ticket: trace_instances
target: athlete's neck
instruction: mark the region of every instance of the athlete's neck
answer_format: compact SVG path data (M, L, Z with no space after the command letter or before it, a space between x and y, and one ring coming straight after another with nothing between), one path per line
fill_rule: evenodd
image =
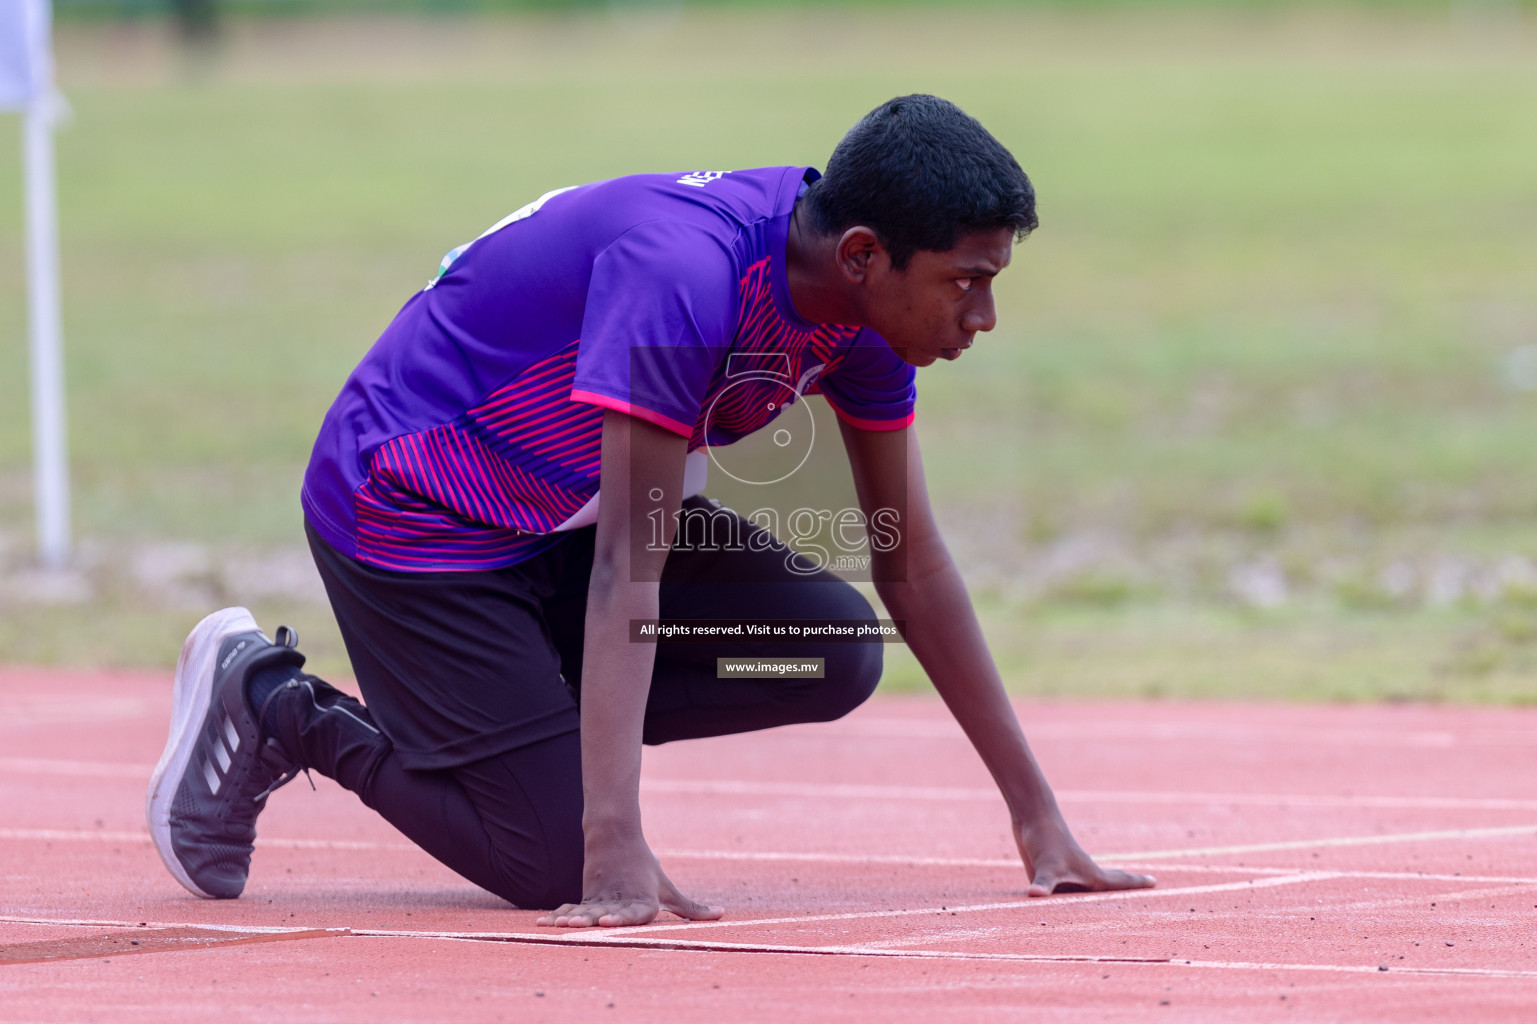
M786 274L791 302L797 314L811 323L833 323L862 327L860 314L850 292L848 282L837 265L837 236L819 234L812 226L803 198L797 200L792 215L786 245Z

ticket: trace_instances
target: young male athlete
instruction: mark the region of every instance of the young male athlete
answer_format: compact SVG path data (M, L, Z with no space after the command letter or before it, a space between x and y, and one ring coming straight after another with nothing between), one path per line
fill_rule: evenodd
M163 862L184 887L203 897L238 897L248 874L257 817L273 790L309 768L335 779L449 868L522 908L555 908L540 924L574 926L644 924L663 909L692 920L721 916L678 892L643 837L638 802L641 745L839 718L868 698L882 671L879 643L814 642L632 643L632 620L874 620L870 604L844 580L799 561L772 535L701 494L708 453L770 424L804 394L821 393L836 413L863 512L899 511L892 543L872 548L877 594L1001 788L1033 894L1152 886L1152 878L1099 868L1074 840L1025 741L929 506L914 424L914 368L956 358L996 322L991 283L1036 221L1032 185L1011 155L977 122L943 99L918 94L881 104L840 141L823 176L803 166L630 176L549 193L446 257L436 279L410 299L349 379L323 423L302 492L309 540L367 705L307 674L286 626L270 641L242 607L213 613L190 634L178 665L171 732L147 796L148 821ZM824 658L824 679L716 677L717 656ZM730 525L737 543L673 543L679 521L695 514ZM732 360L770 355L788 372L739 378Z

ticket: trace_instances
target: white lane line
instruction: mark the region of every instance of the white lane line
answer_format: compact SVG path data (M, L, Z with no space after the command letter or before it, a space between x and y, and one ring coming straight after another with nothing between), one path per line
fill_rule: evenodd
M34 758L0 758L0 772L16 774L48 774L74 776L147 779L151 773L153 766L148 764L100 762Z
M1447 840L1528 836L1537 837L1537 824L1506 827L1380 834L1366 836L1342 837L1198 848L1099 854L1099 860L1118 862L1201 856L1209 856L1331 847L1346 847Z
M757 851L657 849L656 856L680 860L708 860L803 863L829 863L859 865L887 865L911 867L951 867L1009 869L1023 869L1019 858L971 858ZM1132 870L1163 871L1181 874L1206 873L1253 875L1293 875L1305 868L1236 865L1144 863L1109 855L1095 855L1103 865ZM1347 879L1433 881L1504 884L1537 884L1537 877L1379 871L1330 868L1330 874Z
M348 930L343 928L299 927L291 925L278 926L240 925L200 922L127 921L104 919L63 919L16 915L0 915L0 923L39 926L134 929L143 928L163 929L172 928L188 928L230 933L273 934L283 934L319 931L342 933Z
M1292 808L1435 809L1481 811L1537 811L1537 799L1511 798L1477 798L1377 795L1279 794L1227 794L1214 792L1144 791L1100 791L1068 790L1058 792L1059 798L1082 803L1098 803L1205 804Z
M1478 811L1537 811L1537 798L1480 798L1380 795L1233 793L1201 791L1057 790L1056 797L1063 802L1113 804L1204 805L1316 808L1442 809ZM641 791L657 794L756 796L840 800L882 800L936 802L998 802L1001 798L996 788L981 787L819 783L748 780L698 780L643 778ZM149 764L30 758L0 758L0 773L42 774L129 779L147 778L153 769Z
M1433 904L1511 896L1528 896L1533 892L1530 883L1512 885L1448 892L1434 892L1412 897L1396 896L1329 905L1327 911L1374 910L1403 906L1426 907L1428 903Z
M1345 973L1384 976L1402 975L1537 980L1537 971L1521 969L1393 967L1387 972L1374 965L1223 961L1149 957L1006 953L897 949L863 945L833 945L819 946L709 941L678 938L656 939L633 934L640 929L627 928L604 933L585 930L573 934L527 933L426 932L383 929L353 929L353 937L483 941L590 947L647 948L677 951L814 955L904 959L1106 965L1224 970ZM701 927L701 922L682 927Z
M0 699L0 727L8 731L25 731L34 726L68 722L72 723L142 718L156 714L157 703L149 700L129 697L111 697L98 695L86 698L54 700L30 700Z
M1314 971L1386 975L1403 974L1422 976L1441 976L1537 980L1537 971L1514 969L1486 968L1447 968L1393 967L1387 972L1369 965L1317 965L1285 963L1210 961L1188 961L1169 960L1170 966L1210 969L1241 970Z
M148 842L151 838L147 832L128 832L101 830L71 830L28 828L0 828L0 839L48 841L93 841L131 843Z
M1307 794L1287 794L1114 790L1057 790L1058 800L1071 803L1255 806L1262 807L1414 809L1441 809L1482 811L1537 811L1537 799ZM870 784L807 783L745 780L642 779L642 792L662 794L783 797L787 798L953 802L998 802L1001 798L995 787L902 786Z
M799 852L662 849L655 851L659 857L681 860L701 860L935 867L1022 869L1018 858L977 858ZM0 828L0 840L149 843L149 833L95 829L70 830L27 828ZM1230 865L1188 865L1138 862L1133 855L1098 855L1103 864L1116 867L1181 873L1221 873L1249 875L1294 875L1303 868ZM1474 884L1537 884L1537 877L1330 869L1329 875L1346 879L1365 879L1460 882ZM412 843L357 840L333 840L262 836L257 841L262 848L363 851L420 851ZM1293 844L1304 849L1324 845L1361 845L1361 839L1315 840ZM1410 841L1426 834L1413 834L1408 838L1362 837L1382 841ZM1453 834L1437 833L1431 835L1444 838L1468 836L1477 829ZM1230 848L1248 852L1254 847ZM1524 827L1513 834L1534 830ZM1264 849L1273 849L1278 844L1267 844ZM1505 830L1482 830L1506 834ZM1206 851L1192 851L1192 856Z
M1490 876L1450 873L1376 871L1330 868L1330 872L1344 879L1467 883L1501 885L1537 885L1537 877L1509 876ZM1186 865L1159 863L1140 865L1134 862L1116 862L1114 866L1122 868L1183 874L1188 873L1219 873L1253 875L1277 875L1295 873L1303 868L1251 867L1236 865Z
M887 939L861 942L860 947L874 949L900 949L918 947L938 941L944 943L963 943L972 941L1005 938L1018 938L1021 930L1018 924L961 929L948 927L939 935L926 932ZM1097 929L1097 922L1085 926L1091 930ZM1061 928L1052 934L1060 941Z
M657 849L657 856L677 859L743 861L747 862L834 863L865 865L885 865L929 867L1021 868L1020 858L987 858L935 857L875 854L843 854L807 852Z
M819 914L773 918L654 924L625 929L626 934L684 928L695 931L723 927L752 927L772 925L797 925L822 922L901 918L919 916L941 916L1029 908L1040 909L1048 905L1043 897L993 903L892 910ZM1326 871L1313 871L1234 882L1197 886L1141 889L1099 893L1076 894L1052 900L1057 905L1077 904L1108 901L1152 899L1269 888L1336 879L1339 875Z
M247 934L291 934L309 931L326 932L336 937L388 938L521 943L586 947L605 946L703 952L736 952L858 956L876 958L1080 964L1099 964L1229 970L1348 973L1537 980L1537 971L1493 968L1440 968L1394 967L1388 972L1366 965L1187 960L1148 957L998 953L972 953L960 951L895 949L861 945L812 946L659 938L636 935L640 928L598 932L587 930L564 933L551 930L533 933L434 931L365 928L239 925L187 922L68 919L0 915L0 923L61 927L120 928L184 928ZM698 929L709 922L698 922L679 926Z
M89 841L131 843L149 843L151 838L148 832L138 832L82 829L72 830L24 828L0 828L0 840L9 839L43 841ZM410 843L388 843L384 842L268 837L260 837L257 841L260 846L293 849L366 851L399 850L419 851L420 848Z
M1459 746L1534 748L1537 730L1472 728L1465 732L1440 729L1311 728L1307 726L1259 728L1222 722L1200 723L1151 723L1136 720L1081 722L1032 722L1027 709L1021 709L1026 735L1032 740L1135 742L1140 741L1263 744L1268 743L1444 749ZM957 724L943 719L867 718L851 717L831 727L819 725L816 729L837 734L838 738L883 738L965 740ZM805 739L809 733L788 730L776 736L787 739Z
M1045 904L1041 898L991 903L880 911L851 912L790 917L656 924L627 928L622 933L566 932L550 931L547 938L558 940L564 935L637 935L643 932L683 929L694 931L723 927L753 927L775 925L798 925L823 922L953 915L1028 908L1042 908ZM1074 895L1072 904L1117 900L1188 896L1222 892L1246 891L1334 879L1338 876L1331 872L1309 872L1283 876L1212 885ZM104 921L54 920L32 917L0 917L0 922L100 926L114 926ZM504 936L512 933L484 933L488 936ZM469 933L441 933L445 935L465 935Z
M1463 883L1490 884L1532 885L1537 884L1537 877L1507 876L1486 876L1455 873L1450 874L1440 873L1365 871L1341 870L1340 875L1354 879L1377 880L1435 881ZM1162 865L1166 870L1179 871L1184 868L1173 865ZM1249 870L1243 868L1237 870Z
M901 786L870 784L805 783L745 780L707 780L654 779L642 777L641 785L642 793L674 795L760 796L817 799L923 801L953 802L958 801L1002 802L997 788L922 786Z

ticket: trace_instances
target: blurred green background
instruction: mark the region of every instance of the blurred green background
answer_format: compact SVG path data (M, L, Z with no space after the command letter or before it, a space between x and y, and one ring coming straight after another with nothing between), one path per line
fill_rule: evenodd
M1009 684L1028 694L1398 699L1537 700L1537 10L1512 3L1244 4L581 5L576 8L372 15L320 3L248 4L195 46L182 45L164 10L140 3L61 2L56 42L60 79L75 116L58 141L77 568L59 577L37 571L32 546L18 131L0 129L0 662L170 666L186 631L206 609L235 600L298 626L322 671L347 668L303 545L296 490L320 418L353 364L445 252L544 190L626 172L824 161L843 131L885 97L924 90L956 100L1010 146L1038 186L1042 224L1000 281L1000 327L959 361L921 372L919 427L933 493ZM906 650L888 647L888 687L924 685Z

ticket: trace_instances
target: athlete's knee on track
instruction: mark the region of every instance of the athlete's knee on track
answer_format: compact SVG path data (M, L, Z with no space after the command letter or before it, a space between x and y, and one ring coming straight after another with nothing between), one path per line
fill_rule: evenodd
M510 892L506 898L521 909L549 909L581 900L584 842L579 815L573 818L549 823L541 821L535 826L543 835L535 835L533 843L522 843L523 857L516 857L508 850L502 874L508 879Z
M822 652L824 675L815 691L816 710L814 720L831 721L842 717L861 705L872 695L882 676L884 645L879 642L857 640L852 642L831 642L824 645ZM874 624L877 619L868 600L854 588L845 584L834 592L834 607L830 618Z
M546 834L543 854L532 854L512 849L498 849L497 881L493 891L520 909L541 910L581 901L583 848L580 828L574 830L564 829L557 835Z
M843 717L865 702L873 693L881 676L883 665L883 652L881 643L853 642L828 645L824 656L824 678L819 680L812 696L813 707L811 721L831 721Z
M564 864L522 889L517 897L511 900L519 909L536 910L549 910L568 903L580 903L582 896L581 859L577 858Z
M579 802L575 808L544 806L493 841L499 883L498 894L521 909L550 909L569 902L579 902L581 897L584 842Z
M480 839L471 852L478 865L476 882L522 909L546 909L580 899L584 848L579 736L573 731L511 750L461 770L460 779L475 806Z

